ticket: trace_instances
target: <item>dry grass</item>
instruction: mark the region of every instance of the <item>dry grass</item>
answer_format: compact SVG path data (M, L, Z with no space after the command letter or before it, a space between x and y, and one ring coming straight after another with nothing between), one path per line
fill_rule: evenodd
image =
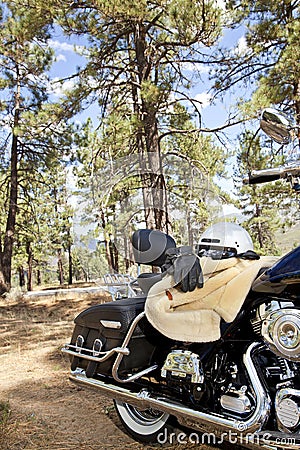
M9 402L0 402L0 450L13 450L45 448L53 448L48 446L50 437L49 428L44 422L36 417L32 414L27 416L21 413L12 411Z
M95 299L88 298L60 299L53 297L25 299L12 299L0 300L0 450L106 450L119 448L123 450L148 450L158 448L139 444L125 434L120 424L115 411L112 407L112 402L96 393L68 383L69 359L59 351L63 344L69 340L73 327L73 317L90 305L107 301L107 296ZM166 446L164 450L173 449L198 449L205 450L206 446L188 444Z

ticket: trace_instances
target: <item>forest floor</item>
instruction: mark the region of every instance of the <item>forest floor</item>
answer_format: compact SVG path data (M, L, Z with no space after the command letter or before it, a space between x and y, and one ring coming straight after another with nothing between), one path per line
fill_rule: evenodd
M68 378L69 368L68 358L60 352L62 344L69 341L72 332L74 316L87 307L110 299L106 294L96 296L89 294L73 297L69 295L63 298L54 295L38 297L10 297L0 300L0 450L70 450L139 449L151 449L156 447L139 444L125 434L114 410L112 401L93 391L81 388L69 382ZM208 446L188 443L180 444L176 441L166 445L167 449L208 449Z

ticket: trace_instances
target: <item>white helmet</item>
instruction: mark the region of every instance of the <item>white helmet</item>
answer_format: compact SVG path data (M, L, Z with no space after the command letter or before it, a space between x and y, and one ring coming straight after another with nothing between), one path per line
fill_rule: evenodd
M221 222L213 225L206 230L201 236L199 244L199 250L210 251L214 252L219 255L219 258L225 258L246 252L249 250L253 250L253 242L248 232L238 224L226 222Z

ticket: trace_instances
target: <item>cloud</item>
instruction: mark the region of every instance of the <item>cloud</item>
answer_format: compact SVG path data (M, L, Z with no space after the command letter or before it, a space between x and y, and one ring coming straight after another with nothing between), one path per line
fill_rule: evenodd
M224 0L215 0L216 6L221 9L224 10L226 9L226 1Z
M202 109L210 105L211 103L212 95L206 92L203 92L196 95L195 98L196 101L201 103L200 108L202 108Z
M86 83L90 88L95 89L99 86L99 83L96 78L92 77L93 76L88 76L86 80Z
M243 36L238 40L235 50L235 52L236 54L241 56L245 54L248 50L249 49L247 43L246 38L247 37Z
M61 42L56 40L50 39L48 41L49 46L56 50L67 52L68 51L74 52L74 47L76 47L72 44L69 44L65 42Z
M67 61L66 57L62 54L58 54L60 55L57 55L55 59L57 61L55 62L59 62L61 61L65 62Z
M182 70L192 72L197 72L198 74L203 73L201 74L207 73L209 72L209 68L208 65L207 65L200 63L184 62L182 65Z
M48 87L48 92L53 95L57 97L60 97L64 95L66 91L73 89L76 83L76 80L74 79L69 80L61 82L59 78L54 78L50 83Z
M84 47L79 45L71 44L70 44L66 42L61 42L57 40L49 39L48 41L48 45L55 50L57 50L61 52L77 52L84 49Z

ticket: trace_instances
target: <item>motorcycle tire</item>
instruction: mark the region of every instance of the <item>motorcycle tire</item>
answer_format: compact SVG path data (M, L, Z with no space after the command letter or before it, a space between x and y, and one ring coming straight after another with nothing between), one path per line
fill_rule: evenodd
M142 410L126 403L114 400L115 408L122 424L130 436L143 443L159 443L159 435L164 436L169 428L170 415L157 410L149 409Z

